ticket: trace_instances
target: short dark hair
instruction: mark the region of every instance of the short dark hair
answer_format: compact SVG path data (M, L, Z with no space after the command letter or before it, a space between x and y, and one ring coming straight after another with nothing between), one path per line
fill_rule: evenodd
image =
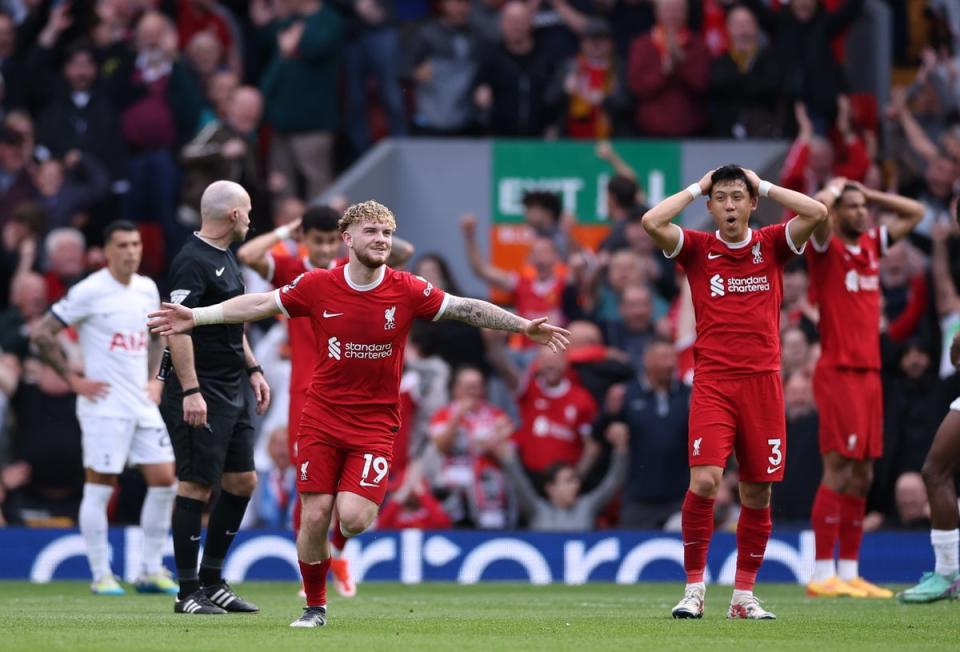
M560 196L556 193L548 191L533 190L524 193L522 200L524 207L539 207L544 209L551 213L555 222L559 221L562 210L562 204Z
M103 234L103 239L104 243L108 243L114 233L120 231L125 232L138 231L138 227L131 221L122 219L110 222L105 228Z
M574 469L576 468L568 462L558 461L551 464L545 468L541 475L541 480L543 488L555 482L560 472L567 468Z
M324 232L331 232L338 231L338 222L340 218L340 214L334 209L326 205L312 206L306 210L302 218L301 227L304 234L312 230L316 230Z
M86 38L80 38L70 43L66 49L63 60L63 66L67 65L74 57L83 54L87 55L96 63L97 61L96 50L93 42Z
M606 187L607 191L618 205L626 209L635 205L639 187L637 183L632 179L620 174L615 174L608 182Z
M712 194L713 187L720 183L726 183L742 181L746 187L751 198L757 198L757 189L751 184L742 167L733 164L729 164L720 167L715 170L711 177L711 183L710 194Z

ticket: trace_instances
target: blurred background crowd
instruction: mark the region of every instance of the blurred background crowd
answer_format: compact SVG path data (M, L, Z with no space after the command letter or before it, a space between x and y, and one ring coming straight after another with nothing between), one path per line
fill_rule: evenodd
M142 271L165 288L167 263L199 223L198 198L208 182L226 177L244 185L253 197L253 225L260 234L297 219L347 166L383 137L481 137L591 140L612 170L605 197L614 228L596 251L575 243L559 197L543 190L524 195L525 220L534 236L526 268L506 270L492 266L477 246L476 217L461 216L462 239L441 252L416 252L406 268L459 295L446 260L463 257L500 302L523 314L551 316L574 332L567 355L538 351L458 323L418 324L411 336L401 391L404 425L380 527L676 528L687 481L687 420L695 333L688 286L672 262L660 256L640 226L646 196L636 174L608 142L611 138L785 139L792 142L779 183L812 195L835 175L920 199L928 211L913 236L892 248L881 264L886 451L876 470L867 527L928 527L926 497L919 470L937 425L960 388L945 347L960 328L960 240L954 216L960 180L960 6L949 0L885 0L894 15L891 35L895 86L882 95L854 91L844 61L846 33L863 12L864 0L75 0L0 0L0 522L34 525L72 524L83 487L79 435L70 388L29 347L30 328L71 285L102 265L101 228L120 216L138 223L145 241ZM773 499L778 524L806 524L821 472L811 374L818 355L817 315L803 258L786 269L781 338L790 463ZM260 483L250 525L288 527L295 481L285 446L289 353L285 324L270 322L250 329L276 401L257 431ZM143 491L138 474L128 474L110 506L114 523L137 522ZM736 469L732 464L718 503L718 524L737 522ZM66 329L62 346L79 361L76 337ZM264 287L251 273L248 290Z

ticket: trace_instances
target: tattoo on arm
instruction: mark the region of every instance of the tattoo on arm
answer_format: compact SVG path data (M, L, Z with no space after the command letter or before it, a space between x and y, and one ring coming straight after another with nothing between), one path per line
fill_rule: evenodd
M69 369L66 358L56 335L63 329L62 323L50 314L46 314L36 328L31 339L36 348L41 360L55 370L57 374L66 379Z
M458 320L482 328L486 328L511 332L522 332L526 325L526 320L486 301L449 295L449 302L441 318L441 319Z

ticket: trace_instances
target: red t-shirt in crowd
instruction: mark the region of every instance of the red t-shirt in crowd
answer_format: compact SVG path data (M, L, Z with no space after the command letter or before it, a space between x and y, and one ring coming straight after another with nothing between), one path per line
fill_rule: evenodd
M597 405L587 390L567 378L555 387L546 387L538 379L532 379L517 400L521 418L521 425L514 437L523 466L533 471L543 471L552 464L560 462L576 465L582 454L585 439L590 437L592 425L597 415Z

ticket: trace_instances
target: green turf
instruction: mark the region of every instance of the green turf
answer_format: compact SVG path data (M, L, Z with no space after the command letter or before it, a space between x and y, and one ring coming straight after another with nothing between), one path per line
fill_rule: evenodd
M957 649L960 626L960 603L905 606L892 601L806 599L796 585L763 585L757 594L780 619L773 622L727 621L724 616L730 588L710 587L706 615L702 621L673 621L669 611L683 591L678 584L555 586L539 587L511 584L401 586L394 584L362 584L355 600L332 599L330 625L319 630L296 630L286 627L300 612L301 603L290 583L251 583L237 587L242 595L260 604L262 614L203 617L172 614L172 598L159 596L93 597L82 582L63 582L47 585L0 581L0 651L83 650L116 651L164 650L177 652L307 650L375 650L395 652L410 650L641 650L765 650L806 650Z

